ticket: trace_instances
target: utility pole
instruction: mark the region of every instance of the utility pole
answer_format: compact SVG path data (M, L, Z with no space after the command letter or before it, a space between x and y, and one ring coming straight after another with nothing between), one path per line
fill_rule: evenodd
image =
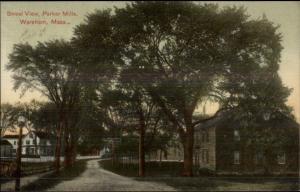
M20 185L21 169L21 164L22 148L22 139L23 127L25 124L25 118L23 116L19 116L18 121L20 129L19 133L18 144L17 152L16 157L16 172L15 174L16 178L15 187L15 191L20 191Z

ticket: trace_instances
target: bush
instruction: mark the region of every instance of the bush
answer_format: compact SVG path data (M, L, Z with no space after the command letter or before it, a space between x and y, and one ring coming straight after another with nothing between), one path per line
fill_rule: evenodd
M22 154L22 158L40 158L40 155L34 155L26 154Z
M103 159L108 158L110 158L112 157L112 154L110 153L106 153L100 157Z
M215 171L211 169L207 168L200 168L196 170L196 174L198 175L205 176L214 176L215 175Z

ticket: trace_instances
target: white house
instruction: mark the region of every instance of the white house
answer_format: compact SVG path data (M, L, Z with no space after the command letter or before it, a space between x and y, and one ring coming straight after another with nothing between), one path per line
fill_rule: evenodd
M43 156L52 156L54 152L53 147L54 146L49 135L48 135L44 132L39 132L34 130L30 130L26 132L25 132L22 137L22 155L27 155L32 156L36 155ZM6 140L10 143L11 143L13 147L12 152L12 156L16 155L16 152L18 145L17 146L19 134L17 133L13 134L8 134L3 136L1 140Z

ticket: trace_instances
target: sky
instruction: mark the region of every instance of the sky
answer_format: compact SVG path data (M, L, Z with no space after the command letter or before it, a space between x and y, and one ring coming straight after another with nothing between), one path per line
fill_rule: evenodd
M13 81L11 77L12 73L5 70L5 66L8 62L8 56L11 52L14 44L27 42L34 46L39 40L41 42L54 39L70 39L73 33L73 27L83 22L86 15L93 12L98 9L105 9L109 8L113 9L114 6L121 7L125 6L127 2L81 2L77 1L75 2L1 2L1 103L5 103L26 102L32 99L43 101L48 100L37 92L28 92L20 99L20 91L13 91ZM221 2L212 2L224 6L231 5L244 6L247 10L248 14L254 19L261 17L264 13L267 18L275 24L280 25L279 32L283 35L282 44L284 48L282 52L279 73L284 84L290 88L293 88L293 91L286 103L294 108L294 113L299 123L300 121L300 37L300 24L299 20L300 16L300 2L285 2L281 1L273 2L249 2L241 1L229 2L231 1ZM208 113L216 110L216 105L209 104L205 107ZM27 20L39 20L34 24L25 24Z

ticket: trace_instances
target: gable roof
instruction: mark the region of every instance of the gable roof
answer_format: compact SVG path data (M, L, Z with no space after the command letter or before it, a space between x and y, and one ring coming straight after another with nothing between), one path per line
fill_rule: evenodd
M239 127L240 123L238 119L234 117L234 111L230 110L221 110L212 118L210 118L204 122L196 126L195 127L195 131L198 131L206 128L215 127L224 127L222 126ZM273 128L294 128L299 129L300 127L300 126L295 120L280 112L274 112L276 113L272 113L273 117L269 120L264 123L266 123Z
M29 131L22 134L22 137L24 137L31 133L33 133L37 135L37 137L39 137L41 139L49 139L51 136L45 132L37 131L33 130L29 130ZM8 134L3 136L3 138L10 139L16 139L20 136L19 135L18 133L13 133L15 134Z
M199 124L195 126L195 131L199 131L203 129L208 129L206 128L214 127L218 126L222 124L231 116L229 112L224 110L221 110L217 112L214 117L210 118L209 118L203 122L202 122Z
M6 140L1 139L0 143L2 147L4 145L8 145L12 146L12 144Z
M20 129L20 127L9 127L11 128L6 128L3 134L3 136L10 135L19 135ZM30 133L30 129L26 127L23 127L22 131L22 135L27 135L28 133L29 131Z
M8 138L6 139L13 138L18 138L20 136L18 135L4 135L3 138ZM26 135L21 136L24 137Z

